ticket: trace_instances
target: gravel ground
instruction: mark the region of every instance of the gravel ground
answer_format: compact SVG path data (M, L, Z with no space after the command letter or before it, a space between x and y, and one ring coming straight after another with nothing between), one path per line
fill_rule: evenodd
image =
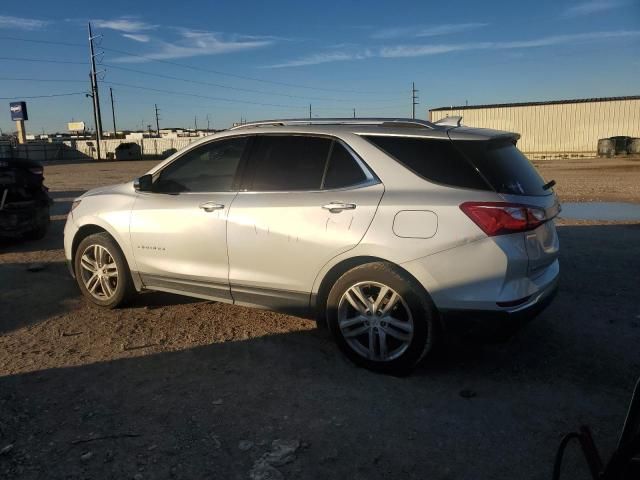
M555 179L557 183L555 189L561 200L565 202L586 201L619 201L640 202L640 157L619 157L617 158L595 158L535 161L534 163L543 176L547 180Z
M128 308L107 311L85 303L66 271L62 249L62 228L71 200L85 189L131 178L149 169L155 162L107 162L47 166L46 177L55 199L53 228L44 240L0 245L0 479L81 478L209 478L232 479L324 478L549 479L556 447L562 434L586 423L593 428L598 446L608 455L616 442L633 385L640 372L640 307L637 297L640 273L640 224L563 223L560 227L562 273L560 294L548 310L505 345L480 345L451 342L407 379L377 375L354 367L342 358L330 340L309 321L285 315L158 293L144 293ZM556 179L561 200L592 199L639 201L640 161L594 160L577 169L575 163L542 162L543 176ZM588 474L571 449L565 478L588 479Z

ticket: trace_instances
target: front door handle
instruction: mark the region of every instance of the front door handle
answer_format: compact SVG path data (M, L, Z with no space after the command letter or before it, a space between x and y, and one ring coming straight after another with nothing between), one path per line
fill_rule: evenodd
M224 209L225 206L222 204L218 204L214 202L210 201L212 202L206 202L199 205L199 208L203 209L206 212L212 212L216 210L219 210Z
M332 213L338 213L344 210L352 210L356 208L356 204L340 202L332 202L322 206L323 209L327 209Z

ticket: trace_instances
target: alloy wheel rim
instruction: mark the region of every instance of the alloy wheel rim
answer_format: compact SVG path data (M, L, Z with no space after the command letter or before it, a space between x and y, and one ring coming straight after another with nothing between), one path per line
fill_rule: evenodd
M95 244L87 247L82 254L80 261L81 277L87 291L95 298L102 301L111 299L115 295L118 284L118 270L114 259L110 252L101 245Z
M385 284L377 282L360 282L350 287L341 297L338 308L338 325L344 339L351 349L366 359L381 362L391 361L399 357L407 350L413 338L414 326L413 318L410 310L403 298L395 291Z

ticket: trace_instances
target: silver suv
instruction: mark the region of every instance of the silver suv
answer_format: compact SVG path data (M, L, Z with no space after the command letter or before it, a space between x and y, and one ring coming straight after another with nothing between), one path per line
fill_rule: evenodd
M74 202L65 227L65 255L82 293L96 304L111 308L123 304L135 291L155 290L314 317L329 328L341 350L357 364L376 370L397 372L415 367L446 331L498 336L510 333L545 307L554 295L559 272L557 235L553 220L560 208L550 182L546 184L516 146L517 134L464 127L451 118L441 124L405 119L320 120L278 120L244 125L206 138L178 152L133 182L88 191Z

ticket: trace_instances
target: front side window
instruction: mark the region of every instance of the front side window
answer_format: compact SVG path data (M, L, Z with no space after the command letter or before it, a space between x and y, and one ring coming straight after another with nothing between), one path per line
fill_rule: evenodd
M234 178L247 141L247 137L243 137L213 142L193 149L163 169L153 185L153 192L160 193L209 192L223 192L232 190Z
M316 190L320 189L332 140L324 138L299 136L265 136L256 136L248 163L246 172L245 189L253 191L293 191Z

